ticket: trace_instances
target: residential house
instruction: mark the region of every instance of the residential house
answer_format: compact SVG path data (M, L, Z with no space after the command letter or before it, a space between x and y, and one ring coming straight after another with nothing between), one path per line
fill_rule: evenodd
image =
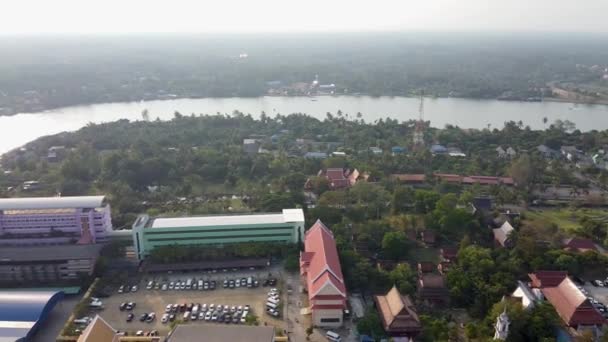
M304 158L309 159L326 159L328 156L328 154L324 152L307 152L306 154L305 152Z
M567 326L574 329L578 329L595 328L599 331L602 326L606 324L606 320L592 304L585 295L567 275L566 272L539 271L528 275L532 281L532 287L539 289L543 296L554 308L558 315Z
M52 146L48 148L47 159L50 162L58 162L65 158L67 151L65 147L66 146Z
M512 247L513 242L511 238L511 234L515 231L509 221L505 221L500 228L493 229L494 239L496 244L502 247L508 248Z
M437 144L435 144L431 146L430 151L433 154L444 154L448 153L448 149L445 146Z
M243 142L243 151L248 154L253 155L253 154L257 154L261 145L259 141L256 139L244 139Z
M512 147L508 147L506 151L506 153L509 158L513 158L516 157L517 153Z
M394 285L391 290L385 295L378 295L374 296L374 301L382 322L383 327L388 336L393 337L406 337L412 339L418 335L422 329L420 320L410 297L406 295L402 295Z
M567 238L562 241L562 245L563 249L568 251L575 252L579 252L583 253L589 251L598 251L598 247L592 240L583 238L578 238Z
M544 158L549 159L558 159L561 153L545 145L539 145L538 147L537 145L537 150Z
M497 152L497 156L500 158L506 158L507 156L506 151L500 146L499 146L494 150Z
M300 255L300 270L303 286L308 293L309 303L309 308L312 314L312 322L313 326L332 327L340 327L343 323L343 312L346 308L347 294L336 245L333 233L318 219L315 224L305 233L304 244L304 250Z
M445 281L444 276L440 274L426 273L419 276L418 283L418 296L422 301L427 303L431 305L446 305L449 301L449 293Z
M582 151L581 151L574 146L561 146L560 151L563 157L567 159L569 161L574 162L578 159L581 154L582 156Z
M393 146L391 149L391 151L392 155L396 155L403 154L407 151L406 150L404 147L398 146Z
M380 155L384 152L383 151L381 148L377 147L369 147L369 151L373 154L376 155Z

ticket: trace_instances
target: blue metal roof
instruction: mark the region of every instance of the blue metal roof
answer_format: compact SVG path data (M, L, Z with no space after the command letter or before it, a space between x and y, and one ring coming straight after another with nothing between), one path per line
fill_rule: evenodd
M11 338L16 341L26 340L32 337L39 326L47 317L52 308L63 298L63 292L51 291L0 291L0 341L7 340Z

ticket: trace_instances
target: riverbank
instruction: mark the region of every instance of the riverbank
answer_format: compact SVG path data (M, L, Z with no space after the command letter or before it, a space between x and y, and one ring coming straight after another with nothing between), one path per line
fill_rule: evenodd
M108 103L69 107L35 113L23 113L11 116L0 117L0 154L19 147L32 140L45 136L67 131L74 131L91 123L100 123L122 120L140 121L144 119L142 112L147 111L146 120L172 120L176 111L184 115L216 114L231 115L236 110L257 119L263 111L267 116L286 115L297 113L306 114L320 120L327 118L327 112L335 116L339 113L349 120L357 119L372 122L389 119L401 122L419 119L419 99L415 97L326 96L320 96L315 98L299 97L213 98L191 99L159 100L140 102ZM501 129L506 121L522 122L524 126L541 130L546 128L544 117L551 123L557 120L570 120L582 131L599 130L608 129L608 106L597 105L579 106L574 111L571 104L560 102L525 102L452 98L426 98L424 118L433 127L442 128L448 125L477 129L497 128Z
M43 114L49 112L62 112L74 108L113 104L128 104L137 103L141 104L152 103L160 101L191 100L215 100L238 99L256 99L271 98L300 99L302 98L314 101L319 98L370 98L374 99L389 98L399 98L416 99L417 102L419 97L411 95L373 95L361 93L351 94L328 94L306 95L292 95L288 96L282 95L267 95L247 97L178 97L178 96L167 98L149 98L144 100L136 101L100 102L90 102L78 104L74 104L69 106L43 107L42 109L35 111L17 112L13 111L9 112L3 112L0 107L0 117L8 117L23 114ZM543 101L508 100L498 99L458 97L426 96L425 100L432 101L440 99L456 99L478 101L494 101L522 103L541 102ZM604 100L598 100L593 102L578 100L549 97L545 97L544 102L554 102L575 104L596 105L608 105L608 99Z

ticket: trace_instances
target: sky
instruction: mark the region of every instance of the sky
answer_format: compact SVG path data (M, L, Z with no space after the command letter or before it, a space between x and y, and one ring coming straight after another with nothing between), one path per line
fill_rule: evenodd
M458 31L474 32L481 31L512 32L563 32L608 33L608 0L430 0L297 0L174 0L168 1L140 0L9 0L2 3L0 15L0 34L39 34L72 33L77 34L100 33L191 32L210 33L310 32L395 31L426 31L435 32Z

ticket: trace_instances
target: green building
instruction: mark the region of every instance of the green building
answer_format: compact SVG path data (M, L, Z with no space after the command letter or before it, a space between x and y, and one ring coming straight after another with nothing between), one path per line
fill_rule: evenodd
M303 241L304 227L304 215L302 209L284 209L281 213L220 215L191 217L165 218L153 218L147 215L140 215L132 226L132 231L135 250L139 259L144 259L156 246L175 245L215 245L219 246L227 244L253 242L273 242L296 243Z

